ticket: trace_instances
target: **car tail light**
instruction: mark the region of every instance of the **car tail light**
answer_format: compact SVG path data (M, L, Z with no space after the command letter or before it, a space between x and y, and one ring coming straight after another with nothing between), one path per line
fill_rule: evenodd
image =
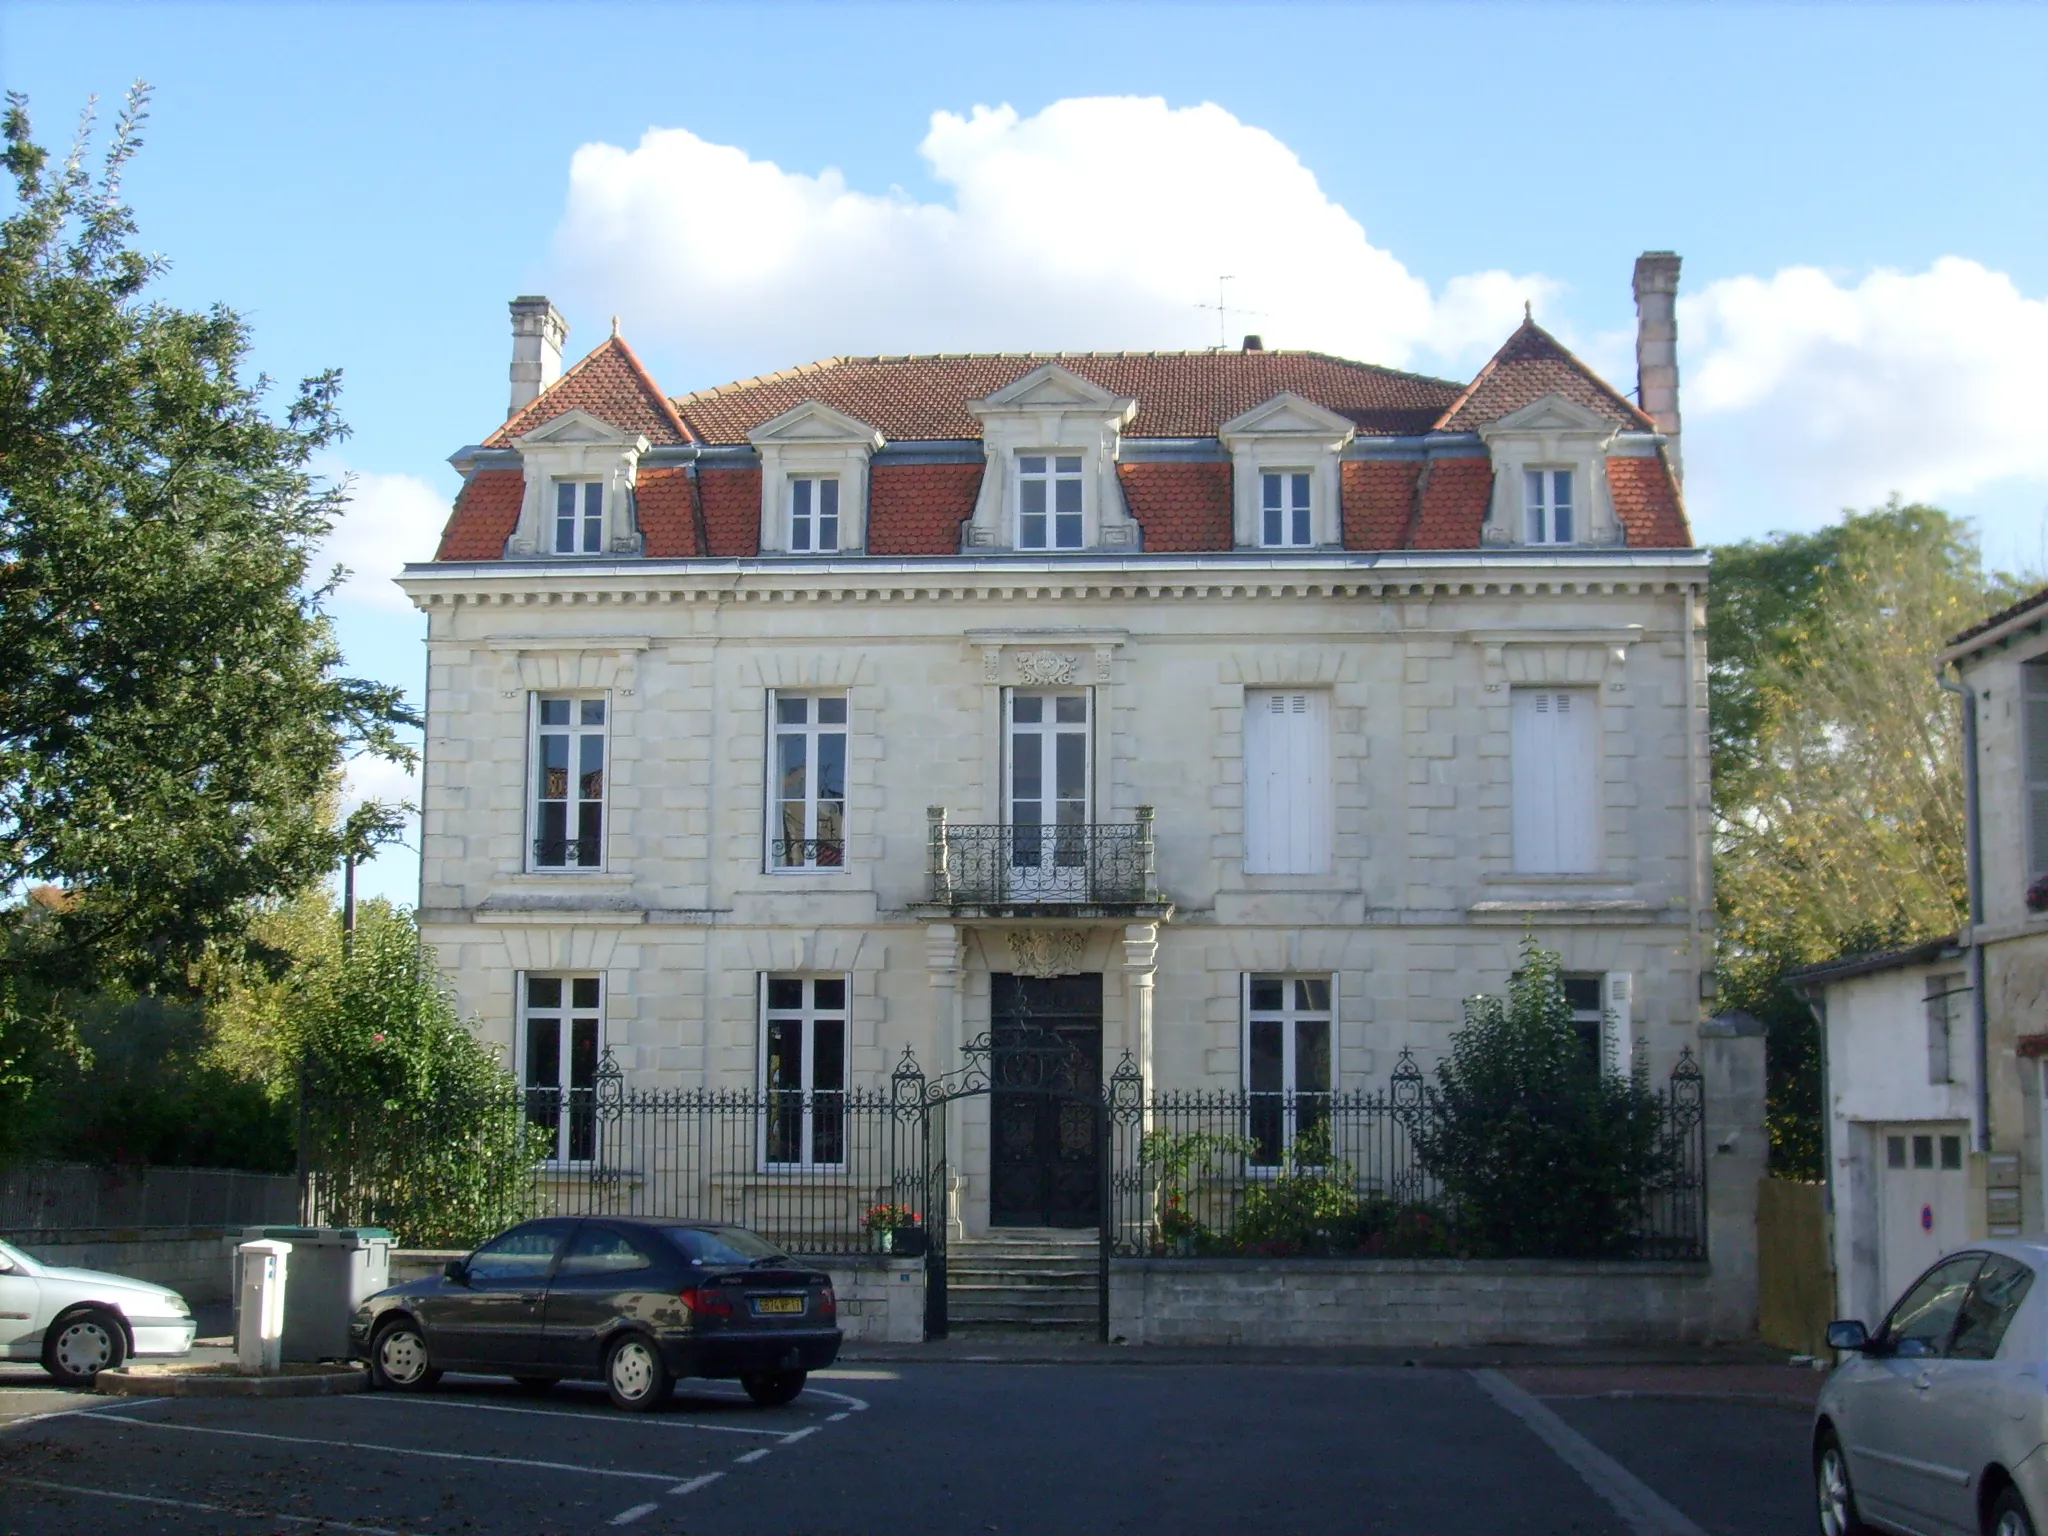
M836 1318L836 1297L833 1289L828 1285L819 1293L818 1310L820 1316L827 1319Z
M734 1316L734 1308L731 1301L723 1292L714 1289L691 1287L681 1291L680 1298L686 1309L696 1316L719 1318L730 1318Z

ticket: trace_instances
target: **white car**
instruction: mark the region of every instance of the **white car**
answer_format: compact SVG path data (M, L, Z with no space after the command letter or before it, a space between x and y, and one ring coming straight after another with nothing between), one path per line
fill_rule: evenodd
M192 1345L197 1326L182 1296L163 1286L96 1271L47 1265L0 1241L0 1358L37 1359L55 1379L69 1386L88 1386L99 1371L116 1367L133 1357L185 1355Z
M1991 1239L1944 1257L1912 1284L1873 1335L1859 1319L1831 1322L1827 1341L1845 1353L1818 1400L1812 1444L1819 1522L1823 1536L1847 1536L1872 1529L1923 1536L2041 1536L2048 1507L2048 1284L2036 1283L2048 1270L2048 1243Z

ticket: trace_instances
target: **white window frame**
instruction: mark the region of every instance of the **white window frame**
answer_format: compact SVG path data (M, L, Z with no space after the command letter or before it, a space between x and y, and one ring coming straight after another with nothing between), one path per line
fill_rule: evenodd
M1255 1090L1251 1082L1253 1024L1278 1021L1282 1032L1282 1064L1280 1160L1263 1162L1258 1151L1248 1155L1248 1167L1255 1173L1272 1174L1281 1170L1303 1131L1300 1114L1304 1096L1324 1100L1323 1122L1335 1128L1330 1110L1339 1087L1339 980L1335 972L1259 971L1240 974L1241 1038L1241 1079L1247 1112L1245 1134L1255 1141L1253 1114L1258 1100L1270 1097L1270 1090ZM1328 1022L1329 1087L1323 1090L1299 1088L1298 1022ZM1278 980L1282 985L1282 1009L1253 1009L1250 992L1255 981ZM1328 987L1328 1009L1302 1009L1297 1001L1299 982L1322 982Z
M603 479L594 478L559 477L553 480L553 504L548 510L548 547L551 554L588 557L606 553L606 489ZM562 494L566 489L572 493L572 509L568 519L571 548L562 548L561 538L563 529Z
M1334 863L1335 836L1333 715L1334 701L1326 688L1246 688L1240 734L1243 755L1244 815L1243 867L1246 874L1275 875L1313 875L1329 873ZM1260 812L1270 812L1258 773L1267 764L1254 761L1252 719L1269 712L1271 699L1301 698L1305 704L1302 713L1321 713L1323 760L1316 765L1313 780L1289 786L1305 806L1309 795L1319 797L1312 813L1322 835L1300 860L1289 860L1279 844L1259 849L1260 857L1254 857L1254 830Z
M1020 551L1049 554L1085 550L1089 544L1088 456L1079 448L1017 449L1012 458L1015 492L1014 547ZM1024 494L1026 483L1042 483L1046 490L1044 544L1026 544ZM1059 484L1070 481L1077 487L1081 506L1074 512L1062 513L1057 510ZM1059 521L1064 517L1075 518L1078 530L1077 542L1070 544L1059 543ZM1043 473L1028 473L1024 466L1029 459L1043 459L1047 467ZM1058 468L1062 460L1071 460L1077 467L1071 472Z
M613 765L609 736L612 707L608 692L587 690L531 691L528 708L528 744L526 870L531 873L562 874L604 873L611 821L610 790ZM542 792L545 767L542 741L543 734L566 734L568 738L569 793L564 802L563 863L542 862L544 803ZM601 784L598 798L598 825L596 858L588 862L570 858L570 850L582 844L580 807L589 803L577 793L582 775L583 740L594 737L599 741ZM552 725L542 722L547 702L565 701L570 705L568 725ZM601 705L602 720L595 724L584 723L584 703L593 701Z
M850 806L851 702L848 690L770 689L767 706L767 759L764 790L765 814L763 859L765 871L776 876L839 875L848 871L846 824ZM819 843L819 780L820 736L839 735L842 743L839 853L837 863L821 861L817 847L807 848L803 863L785 864L778 860L777 844L783 842L782 743L785 737L801 736L805 744L805 794L803 800L803 842ZM780 719L782 700L807 700L805 723L784 725ZM820 722L817 701L835 701L842 706L844 717L840 722Z
M1533 464L1524 466L1522 473L1524 524L1524 542L1530 545L1570 546L1580 542L1581 511L1577 494L1580 478L1576 466ZM1564 537L1557 537L1556 514L1560 508L1565 512L1569 526ZM1564 477L1567 495L1561 502L1556 495L1558 476Z
M758 975L759 1024L757 1035L758 1081L763 1111L757 1151L758 1165L763 1171L833 1170L846 1168L851 1124L846 1111L851 1072L853 977L847 973L763 972ZM770 1079L770 1026L778 1022L796 1022L801 1032L801 1086L795 1090L776 1090ZM777 1092L793 1092L800 1094L798 1130L799 1157L794 1160L771 1158ZM816 1081L816 1028L820 1021L840 1024L840 1076L837 1088L819 1088ZM838 1098L838 1157L818 1157L819 1096ZM770 1007L770 987L773 982L796 982L803 987L798 1008ZM836 1009L820 1008L816 1002L816 983L837 981L843 988L843 1005Z
M835 474L805 473L788 476L786 549L792 554L829 555L839 553L842 547L844 492L841 477ZM799 502L809 502L809 506L800 509ZM830 531L830 543L825 542L825 534Z
M1315 473L1310 467L1262 467L1259 471L1259 547L1299 549L1316 547ZM1268 495L1277 489L1280 494L1276 505ZM1305 537L1295 538L1296 532L1305 532ZM1276 517L1279 537L1274 537Z
M1004 844L1000 853L1006 892L1016 900L1074 900L1086 891L1089 872L1091 827L1097 818L1094 687L1082 684L1050 687L1016 687L1004 689L1001 696L1000 799ZM1081 819L1077 830L1061 835L1059 814L1057 737L1077 734L1083 742ZM1039 823L1019 824L1016 813L1017 742L1026 736L1038 744L1040 772ZM1034 698L1044 702L1040 722L1020 724L1015 717L1017 699ZM1057 700L1079 696L1084 714L1081 722L1059 721ZM1023 829L1030 824L1040 828L1035 839Z
M1591 876L1599 872L1603 859L1601 786L1604 750L1597 689L1577 686L1517 685L1510 692L1510 828L1513 869L1517 874ZM1526 695L1566 695L1590 718L1586 795L1586 843L1582 859L1574 859L1558 847L1553 825L1551 841L1554 852L1545 862L1528 851L1536 836L1521 820L1527 814L1555 816L1555 796L1549 812L1539 812L1533 800L1539 790L1520 781L1524 759L1518 719L1521 713L1520 699ZM1558 781L1553 773L1553 789Z
M532 1082L530 1072L531 1031L536 1017L559 1023L556 1094L576 1092L573 1081L573 1033L577 1020L594 1020L593 1077L582 1119L591 1144L587 1156L574 1156L577 1118L575 1102L556 1099L554 1109L554 1147L544 1162L551 1167L589 1166L596 1161L595 1072L602 1067L606 1049L606 989L603 973L542 971L517 973L517 1069L527 1124L539 1131L533 1115L544 1103L535 1096L549 1090ZM529 983L552 980L562 984L562 1003L553 1007L532 1005L529 996ZM595 1005L579 1005L574 1001L578 983L591 983L596 993Z

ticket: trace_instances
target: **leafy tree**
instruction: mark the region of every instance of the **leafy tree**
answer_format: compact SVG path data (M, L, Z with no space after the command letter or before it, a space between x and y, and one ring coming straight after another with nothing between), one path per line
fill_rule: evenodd
M1412 1134L1419 1162L1439 1179L1471 1251L1486 1257L1624 1257L1636 1247L1644 1196L1675 1171L1658 1101L1641 1080L1604 1071L1585 1049L1564 994L1559 956L1527 940L1506 1000L1486 994L1467 1000L1463 1027L1437 1068L1433 1112L1419 1118Z
M236 943L262 901L307 888L340 861L345 835L325 815L331 783L351 749L409 759L393 727L416 722L397 689L346 677L321 603L334 584L309 580L310 558L339 513L344 490L311 474L312 456L343 437L333 371L305 381L279 421L265 411L266 379L246 379L250 332L232 311L185 312L145 296L163 262L136 249L118 178L139 146L146 94L131 92L97 179L85 168L85 138L58 164L33 139L24 100L11 95L0 132L14 203L0 227L0 891L52 883L72 899L36 913L21 903L0 913L9 941L0 948L0 1014L25 1018L35 1011L23 986L91 986L106 977L146 986L177 977L213 943Z
M1709 611L1717 889L1723 1006L1748 1010L1767 1023L1773 1165L1781 1174L1820 1175L1819 1044L1813 1017L1783 982L1790 970L1840 955L1908 943L1956 930L1966 916L1960 717L1933 681L1932 661L1949 637L2017 594L2012 579L1985 573L1967 527L1944 511L1894 501L1817 533L1780 536L1716 550Z

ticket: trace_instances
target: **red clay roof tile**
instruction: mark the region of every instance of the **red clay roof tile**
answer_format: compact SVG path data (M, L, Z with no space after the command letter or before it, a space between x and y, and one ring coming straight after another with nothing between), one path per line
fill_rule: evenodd
M1692 540L1680 493L1662 450L1656 458L1611 456L1606 462L1610 496L1629 548L1690 548Z
M1125 432L1134 437L1213 437L1221 424L1288 389L1352 420L1367 435L1422 433L1459 398L1458 384L1311 352L1202 352L1182 353L1046 353L830 358L789 370L682 396L674 404L689 428L708 443L744 443L748 430L809 399L820 401L880 430L890 440L970 439L981 436L980 422L965 408L968 400L983 398L1051 361L1120 396L1138 399L1137 415Z
M761 515L761 471L757 468L707 469L700 472L699 482L712 556L724 558L758 556Z
M1628 400L1616 392L1532 320L1525 320L1436 424L1439 430L1468 431L1484 426L1555 392L1621 425L1635 430L1656 430L1653 422Z
M866 548L873 555L953 555L961 550L961 524L972 516L984 470L982 463L960 464L878 464L871 467Z
M1118 465L1119 477L1130 512L1142 526L1145 552L1169 552L1227 550L1233 547L1232 465L1221 462L1157 462Z
M1413 536L1404 546L1419 549L1477 549L1481 542L1481 530L1491 498L1493 475L1491 460L1483 458L1444 458L1431 461L1425 467Z
M1340 468L1344 548L1359 550L1404 548L1416 508L1416 492L1422 466L1421 461L1345 461Z
M638 471L636 496L638 522L647 556L657 558L689 557L701 554L687 470L679 467L643 467Z
M622 430L645 436L653 445L674 445L692 441L689 431L624 339L616 335L607 339L563 374L561 378L485 440L485 446L502 446L567 412L580 409Z
M506 543L516 527L524 493L524 475L522 469L478 471L467 480L457 496L435 557L436 561L474 561L502 559Z

